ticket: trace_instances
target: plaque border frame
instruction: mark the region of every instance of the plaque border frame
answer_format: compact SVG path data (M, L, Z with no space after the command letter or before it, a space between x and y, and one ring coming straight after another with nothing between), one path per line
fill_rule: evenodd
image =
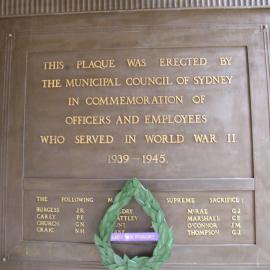
M223 269L228 265L221 265L217 263L214 263L210 265L200 264L196 264L193 269ZM86 262L79 262L71 265L75 267L82 268L86 268L90 266L100 267L100 264L96 262L90 264ZM180 265L178 264L171 263L164 266L167 269L185 269L191 265L189 264L182 264ZM9 56L11 61L5 63L9 63L11 69L12 56L11 51L13 42L6 41L6 52L10 50ZM45 267L52 266L59 267L60 270L64 263L58 262L44 262L44 268ZM247 269L252 269L256 265L250 264L249 265L243 264L230 264L231 267L236 266L234 267L239 267L243 266ZM8 82L8 87L3 89L10 89L10 72L5 73L5 77ZM27 270L27 267L33 265L33 261L26 261L21 262ZM270 263L261 263L259 269L265 269L269 268ZM15 34L9 33L7 31L6 35L12 40L15 38ZM26 244L28 244L30 248L30 253L32 246L34 250L37 244L30 242ZM5 143L3 139L1 146L1 153L3 153L3 145ZM3 126L7 129L3 131L7 133L8 124ZM251 28L255 31L259 31L258 27ZM250 248L255 250L255 245L251 245ZM1 160L1 164L5 164L6 161ZM6 113L4 118L8 119L8 115ZM45 245L49 248L51 244L49 243ZM11 258L11 262L16 260L15 258ZM4 92L4 97L6 94L8 92ZM60 248L62 243L57 247ZM201 248L199 246L194 249ZM16 32L16 35L21 33ZM27 31L22 33L27 34ZM39 262L42 266L43 263ZM0 265L1 268L1 262Z

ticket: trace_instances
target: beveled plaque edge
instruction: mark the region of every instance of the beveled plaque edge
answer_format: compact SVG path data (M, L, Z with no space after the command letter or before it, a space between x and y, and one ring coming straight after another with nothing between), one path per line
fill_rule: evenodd
M11 87L11 73L12 57L13 37L11 34L7 34L4 32L0 32L0 38L5 42L2 42L0 47L4 53L0 56L0 60L3 65L0 72L3 74L2 79L1 85L0 100L1 115L2 117L0 123L0 181L0 221L1 219L0 228L1 235L0 248L0 260L5 261L6 259L6 227L7 205L7 191L8 167L7 157L8 147L8 123L9 99L9 95Z

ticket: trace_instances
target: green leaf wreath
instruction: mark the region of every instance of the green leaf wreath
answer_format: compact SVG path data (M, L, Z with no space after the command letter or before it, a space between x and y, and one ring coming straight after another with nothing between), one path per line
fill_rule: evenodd
M138 179L131 179L126 183L122 189L116 196L112 205L109 207L101 221L99 227L99 235L95 235L95 243L99 250L100 256L103 264L110 270L156 270L160 268L163 263L167 261L170 256L173 245L173 234L166 221L165 216L159 204L154 197L151 192L144 187ZM114 229L122 208L124 208L130 201L133 197L143 209L147 215L151 218L153 227L155 232L159 233L159 239L153 252L153 257L137 257L129 258L126 254L122 257L116 254L113 249L110 241L110 237Z

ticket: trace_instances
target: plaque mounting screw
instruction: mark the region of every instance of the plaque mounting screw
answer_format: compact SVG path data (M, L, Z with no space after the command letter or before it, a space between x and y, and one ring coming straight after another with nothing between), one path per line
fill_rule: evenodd
M10 37L13 37L13 34L11 33L9 33L8 36L8 37L12 38Z
M6 257L3 257L2 260L2 262L6 262L7 261Z
M268 24L265 24L261 25L261 30L264 31L268 31L269 27L268 28Z

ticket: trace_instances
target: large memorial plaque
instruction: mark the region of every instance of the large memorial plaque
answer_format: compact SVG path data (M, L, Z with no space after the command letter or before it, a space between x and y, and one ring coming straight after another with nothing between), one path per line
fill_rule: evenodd
M2 91L1 132L1 258L0 269L18 269L43 270L49 265L54 269L101 269L100 259L93 241L101 218L126 180L136 177L152 192L164 211L174 234L174 248L170 261L164 265L164 269L247 269L246 265L267 270L270 266L269 225L269 147L269 37L267 23L258 13L243 11L240 16L231 10L231 24L223 25L227 12L217 11L212 19L201 12L196 23L191 20L196 11L185 14L161 12L102 14L64 16L8 19L2 22L1 87ZM121 211L114 232L153 232L151 221L134 200ZM155 243L118 243L113 245L116 252L133 256L151 255ZM245 24L248 17L254 24Z

